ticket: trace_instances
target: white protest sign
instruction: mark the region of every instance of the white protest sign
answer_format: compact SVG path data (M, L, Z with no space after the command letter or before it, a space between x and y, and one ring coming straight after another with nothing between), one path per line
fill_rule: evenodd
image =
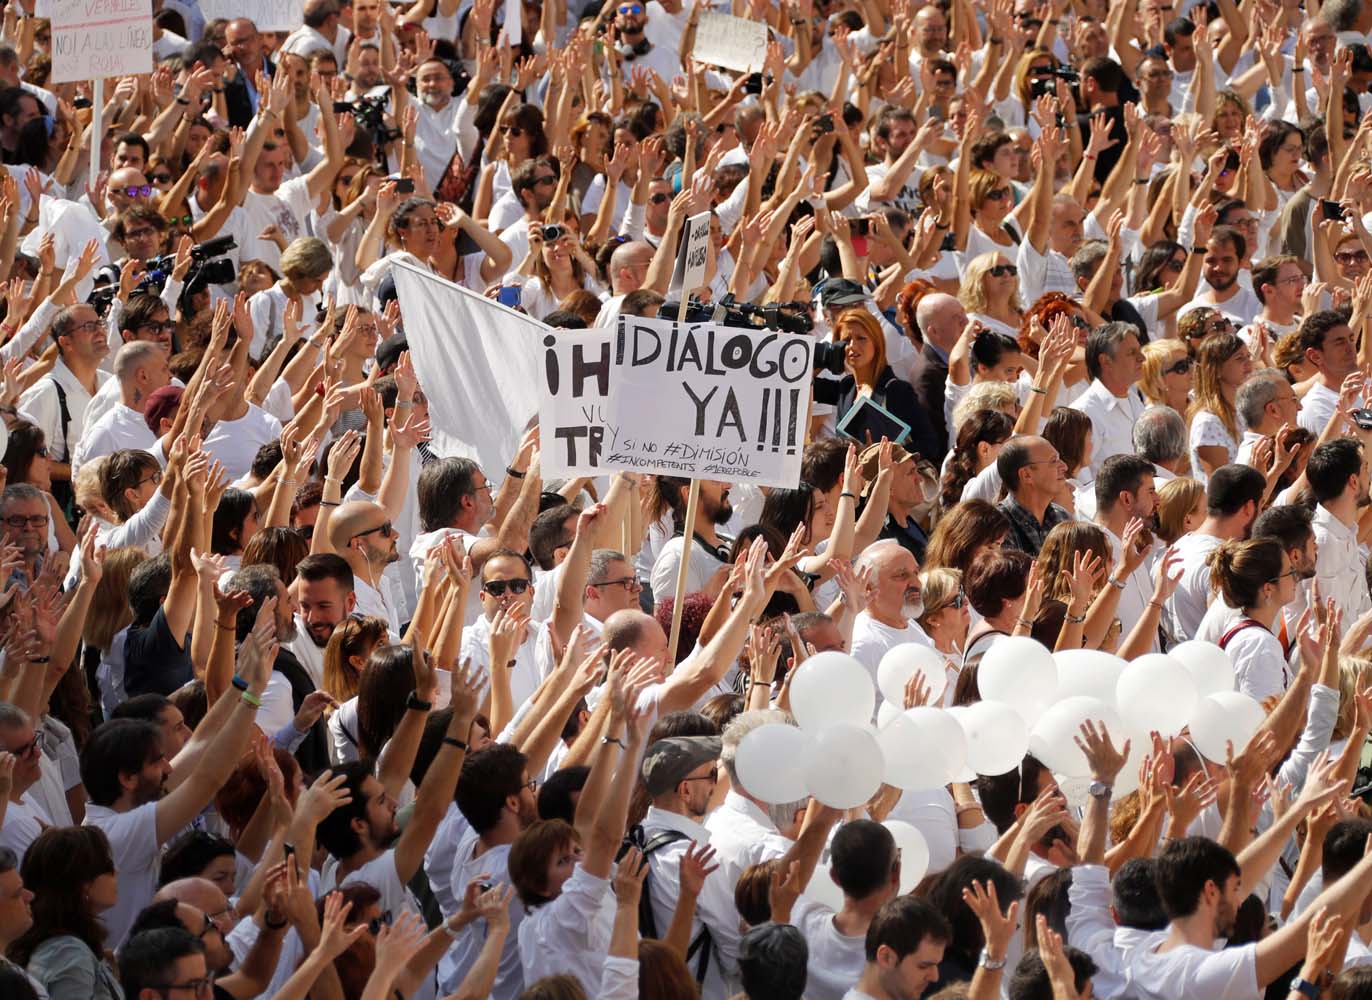
M52 47L52 83L62 83L98 78L151 73L153 68L152 0L50 0Z
M799 481L811 387L812 339L765 329L756 330L621 316L609 382L612 389L605 419L610 444L601 464L604 468L794 488Z
M521 0L504 0L503 13L503 28L506 43L512 47L518 47L522 41L522 21Z
M486 469L503 469L515 454L525 429L539 409L539 343L549 327L425 270L398 261L392 268L405 332L416 370L429 404L430 418L439 455L475 456Z
M259 31L278 31L291 32L303 25L303 0L200 0L199 5L207 22L220 18L227 19L243 18L252 21Z
M541 392L539 412L542 470L545 477L552 479L599 475L605 471L601 466L606 447L605 412L609 395L612 346L615 330L555 330L548 328L541 338L542 361L539 381Z
M674 293L679 291L684 297L704 284L707 270L711 212L707 211L691 217L686 221L677 260L669 289Z
M692 58L706 65L715 65L740 72L756 72L762 70L765 62L768 41L767 24L725 14L703 13L698 24Z

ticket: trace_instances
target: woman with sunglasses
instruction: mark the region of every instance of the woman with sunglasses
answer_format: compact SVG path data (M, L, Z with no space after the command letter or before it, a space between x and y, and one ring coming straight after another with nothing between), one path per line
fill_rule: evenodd
M970 156L970 146L964 144L963 159L955 176L957 184L954 206L955 211L954 230L957 245L962 247L962 260L971 260L980 254L1005 250L1013 251L1020 241L1020 234L1010 223L1014 206L1012 185L993 172L977 169L968 172L961 164Z
M118 880L109 842L103 830L93 826L50 827L39 834L23 857L20 872L25 889L32 893L32 925L9 947L8 958L22 966L44 988L50 1000L124 1000L117 974L105 959L106 932L100 915L115 906L118 898Z
M947 682L944 694L944 705L950 704L958 675L963 651L971 624L971 609L961 585L961 572L955 569L933 568L920 573L922 599L924 612L916 619L938 651L946 656Z
M1234 333L1217 333L1204 338L1196 352L1195 398L1190 408L1190 448L1193 471L1203 483L1218 468L1235 460L1242 435L1238 423L1235 401L1238 388L1252 372L1253 364L1247 345Z
M530 316L541 321L573 293L583 289L598 295L604 291L596 279L594 263L586 253L574 231L563 225L531 225L528 232L529 248L516 273L524 277L520 305Z
M1239 610L1218 643L1227 653L1234 666L1238 690L1256 700L1283 693L1290 684L1291 671L1287 661L1287 650L1274 632L1283 608L1295 598L1300 572L1294 568L1280 540L1265 538L1245 541L1231 540L1223 542L1208 558L1212 581L1227 605Z
M988 328L1011 337L1018 337L1023 314L1018 297L1018 269L1002 252L987 252L977 256L968 263L964 272L958 298L966 309L968 317L979 321Z
M331 294L339 307L364 304L365 296L358 284L360 276L356 258L359 245L377 209L377 195L386 177L372 162L350 157L345 160L328 196L329 206L321 213L316 210L318 221L314 231L324 240L333 257L335 265L324 285L324 294Z
M1234 333L1233 321L1211 306L1199 306L1188 311L1178 319L1177 335L1180 340L1185 343L1189 354L1194 361L1199 344L1211 334Z
M1150 405L1167 405L1185 418L1190 409L1190 396L1193 386L1193 363L1184 344L1180 340L1158 339L1143 346L1144 358L1140 378L1137 385Z

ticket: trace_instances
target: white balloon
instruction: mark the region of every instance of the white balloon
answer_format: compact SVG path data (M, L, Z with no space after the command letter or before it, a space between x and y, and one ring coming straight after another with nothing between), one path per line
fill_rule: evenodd
M885 699L903 707L906 684L912 675L918 672L923 676L923 682L930 690L930 704L937 704L946 686L947 672L943 655L930 647L918 642L908 642L893 647L884 654L879 664L877 674L877 685Z
M970 706L951 706L943 710L950 716L956 720L963 731L964 743L966 739L966 728L962 718ZM977 776L975 770L965 762L954 777L953 781L968 783L975 781Z
M978 688L983 700L1003 702L1013 707L1030 726L1056 700L1058 683L1057 668L1050 651L1038 641L1025 636L1010 636L997 639L986 652L979 664L977 675Z
M830 864L827 850L824 857L816 867L809 882L803 892L804 896L837 912L843 908L844 896L842 891L833 880L830 873Z
M1198 697L1196 684L1189 670L1181 663L1164 654L1148 654L1131 661L1120 675L1116 688L1116 703L1127 725L1134 731L1150 732L1156 731L1165 736L1179 733L1189 721Z
M768 723L748 732L739 743L735 763L739 781L745 791L764 802L773 803L790 803L807 797L809 793L804 770L804 761L814 742L814 737L792 725L781 723Z
M799 667L791 684L791 710L801 728L815 734L828 726L839 723L863 724L872 721L875 705L875 691L871 676L866 667L849 655L835 651L825 651L809 658Z
M1072 777L1080 777L1090 774L1086 757L1073 740L1080 735L1080 726L1087 721L1103 723L1113 739L1119 739L1124 726L1113 706L1098 698L1079 695L1058 701L1041 716L1031 732L1029 739L1029 752L1056 773Z
M884 699L878 708L876 727L878 731L884 730L889 723L903 714L898 704Z
M967 766L978 774L991 775L1003 774L1018 767L1028 749L1029 738L1028 729L1021 715L1008 705L999 702L983 701L967 707L955 717L962 727L967 738Z
M1187 640L1172 648L1168 654L1186 667L1195 681L1198 694L1202 698L1215 693L1233 691L1235 686L1235 674L1233 665L1227 653L1216 644L1201 640Z
M875 735L862 727L851 723L837 723L826 728L817 735L805 758L805 775L810 794L826 805L840 809L854 808L867 802L881 786L885 769L884 755Z
M1222 691L1200 699L1189 722L1191 739L1201 754L1211 761L1222 763L1226 758L1226 742L1232 743L1235 755L1242 751L1265 718L1265 712L1255 699L1236 691Z
M930 855L927 841L918 828L907 822L896 820L888 820L882 824L892 833L899 851L901 869L899 889L899 894L906 894L912 891L928 872Z
M954 781L966 762L966 739L959 723L943 709L921 707L906 711L881 730L879 740L885 759L885 782L895 787L911 791L939 788Z
M1059 699L1080 695L1094 697L1112 706L1116 704L1116 687L1119 677L1127 663L1121 658L1099 650L1080 649L1056 652L1052 655L1058 670L1058 682L1057 695Z

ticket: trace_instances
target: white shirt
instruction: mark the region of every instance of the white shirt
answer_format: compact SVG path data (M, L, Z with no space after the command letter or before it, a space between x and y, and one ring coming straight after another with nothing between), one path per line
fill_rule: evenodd
M7 805L3 821L0 825L0 845L15 852L21 862L29 846L46 827L57 825L38 801L31 790L25 791L18 802L10 801Z
M1152 597L1153 587L1150 570L1157 549L1155 542L1154 550L1147 555L1139 566L1123 581L1125 585L1120 594L1116 615L1126 636L1133 624L1142 618ZM1110 549L1112 567L1117 563L1123 544L1122 539L1102 523L1096 522L1107 538ZM1155 629L1148 652L1159 652Z
M808 947L807 975L805 993L806 1000L841 1000L844 994L860 977L865 963L865 934L852 936L842 934L834 924L835 911L823 904L801 895L792 909L792 923L805 937Z
M1322 600L1333 598L1343 610L1345 623L1355 621L1372 608L1372 601L1365 575L1364 562L1358 546L1356 528L1350 528L1321 505L1315 507L1312 523L1317 551L1315 582L1317 580Z
M1338 393L1316 380L1302 399L1297 420L1299 426L1308 430L1317 437L1322 433L1336 410L1339 397Z
M884 654L896 646L907 643L919 643L934 649L933 643L914 619L908 619L904 628L899 629L883 624L872 617L869 611L864 610L855 617L852 632L851 655L867 668L875 684L877 680L877 669ZM882 699L878 691L878 706Z
M21 395L17 407L19 416L39 427L44 433L47 448L51 459L58 462L69 461L84 432L86 408L93 397L60 356L50 374L41 378ZM64 389L70 421L64 432L57 385ZM94 376L97 390L112 376L106 372L97 369Z
M1290 681L1284 650L1276 636L1265 627L1251 625L1233 633L1225 648L1234 666L1238 691L1260 702L1269 695L1279 695L1285 691Z
M735 790L730 790L726 795L723 804L708 816L704 825L710 834L710 843L715 850L720 869L730 884L736 885L745 870L753 864L782 857L792 846L792 842L780 833L764 811Z
M1191 532L1178 539L1174 546L1182 560L1182 574L1177 589L1165 605L1164 618L1171 636L1179 641L1195 635L1204 616L1210 599L1210 571L1208 560L1210 553L1220 545L1222 540L1212 535Z
M1256 943L1214 952L1191 945L1181 945L1161 954L1149 947L1136 948L1130 955L1129 971L1135 996L1145 1000L1259 1000L1263 995L1256 973Z
M85 431L78 442L71 462L73 474L86 462L126 449L150 451L158 439L148 427L142 413L121 402L109 410L94 424Z
M231 482L244 478L249 473L253 459L261 446L280 438L282 426L280 421L255 404L249 403L247 411L240 419L229 421L221 420L214 427L204 442L204 449L222 464Z
M530 620L525 642L515 652L515 667L509 670L512 705L518 706L530 698L541 681L549 675L556 664L553 656L550 630L543 623ZM463 662L470 660L473 666L487 673L492 669L489 643L491 622L482 614L473 625L463 631L460 657ZM503 663L499 669L510 669Z
M511 845L498 845L478 854L481 843L475 831L466 826L454 847L450 841L446 844L452 863L446 890L455 907L460 905L468 883L479 875L488 875L492 884L509 884L508 861ZM496 981L491 993L492 1000L516 1000L523 991L525 980L520 958L519 931L526 912L524 906L516 901L509 908L511 928L502 951ZM439 965L439 986L445 995L454 992L477 958L486 936L486 923L479 920L469 925L445 954Z
M400 632L400 623L394 610L387 601L383 593L355 574L354 579L354 592L356 599L356 614L378 617L387 622L391 637L390 642L399 642Z
M683 544L683 537L679 535L667 541L662 547L652 568L651 584L655 601L659 601L675 594ZM726 564L719 559L713 551L702 546L697 539L693 541L690 551L685 591L687 595L703 591L714 573Z
M610 890L610 880L589 874L579 862L557 898L527 912L517 931L518 947L525 982L531 983L550 975L570 974L580 981L588 996L595 995L602 978L614 922L614 898Z
M1107 458L1117 454L1134 454L1132 428L1142 414L1147 404L1136 386L1131 386L1125 398L1116 397L1098 379L1094 379L1086 390L1069 406L1087 415L1091 419L1093 445L1090 466L1093 477Z
M241 206L245 214L245 240L240 245L240 255L243 260L259 259L279 274L281 249L272 241L259 239L257 235L270 225L276 225L289 245L299 236L308 235L307 219L313 205L308 190L308 180L305 176L284 181L273 194L263 194L250 190L246 192Z
M110 808L91 803L87 805L84 823L101 829L109 840L118 883L118 897L115 906L101 916L108 933L107 946L117 948L122 944L138 913L151 902L156 891L161 859L160 845L157 837L156 802L149 802L125 812L117 812Z

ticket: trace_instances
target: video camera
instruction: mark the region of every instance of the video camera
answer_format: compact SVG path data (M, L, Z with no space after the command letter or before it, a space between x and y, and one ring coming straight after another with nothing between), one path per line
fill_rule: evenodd
M1047 94L1051 95L1056 93L1056 80L1061 80L1074 87L1079 81L1079 73L1075 70L1064 67L1059 67L1040 71L1030 79L1030 97L1035 98Z
M367 131L371 136L375 145L379 147L401 137L403 132L399 129L388 127L385 121L386 107L389 100L389 94L377 96L365 96L352 101L335 101L333 107L334 113L349 113L353 115L358 125Z
M221 236L196 245L190 251L192 263L184 282L183 295L196 294L211 285L223 285L232 283L237 276L233 262L223 256L237 247L233 236ZM172 273L175 265L175 254L167 254L145 261L145 274L136 288L136 292L148 292L159 295Z

